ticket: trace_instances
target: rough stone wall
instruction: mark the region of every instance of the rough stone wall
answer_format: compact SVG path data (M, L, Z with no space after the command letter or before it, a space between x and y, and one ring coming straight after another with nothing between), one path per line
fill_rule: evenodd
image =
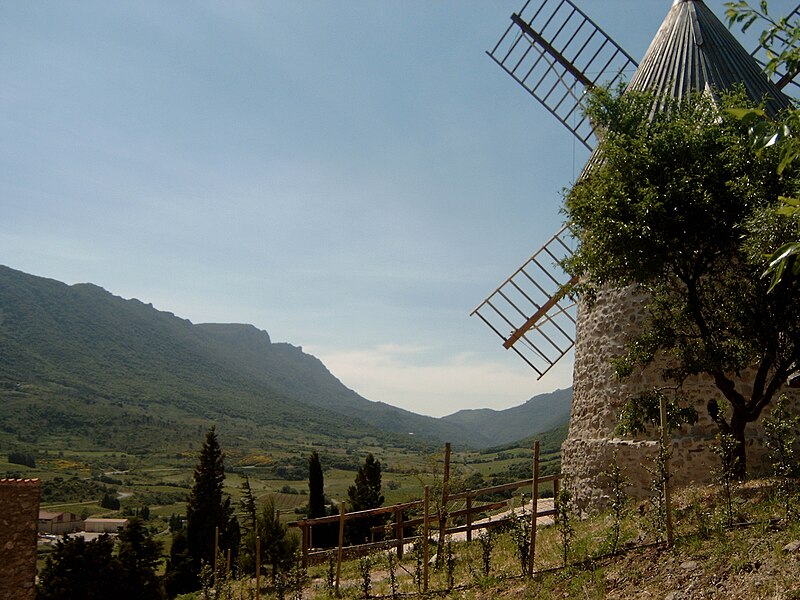
M573 405L567 439L562 447L562 470L580 510L595 510L604 508L610 491L608 481L601 474L607 470L616 451L618 463L625 468L632 483L629 493L636 498L646 497L652 476L646 469L658 449L653 438L620 438L615 432L619 412L629 398L665 384L660 375L662 366L656 365L635 373L622 382L615 381L610 360L622 354L627 340L635 333L646 317L645 297L627 289L601 291L591 311L584 306L579 307L573 380ZM696 408L699 418L698 424L673 433L671 443L673 485L709 482L720 462L712 449L718 428L708 415L706 405L710 398L723 398L710 378L694 377L686 381L681 391ZM767 409L759 422L749 424L746 431L748 471L752 476L769 474L769 459L763 443L763 418L769 414ZM785 393L793 398L795 412L800 406L800 394L795 390L784 389ZM739 381L738 388L747 394L747 385Z
M40 480L0 479L0 600L35 600L35 586L37 546L37 529L40 494Z

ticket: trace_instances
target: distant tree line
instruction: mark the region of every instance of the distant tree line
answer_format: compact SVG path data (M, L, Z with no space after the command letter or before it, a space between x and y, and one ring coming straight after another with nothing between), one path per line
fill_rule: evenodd
M36 466L35 456L32 454L20 452L10 452L8 455L8 463L15 464L27 466L31 468L35 468Z

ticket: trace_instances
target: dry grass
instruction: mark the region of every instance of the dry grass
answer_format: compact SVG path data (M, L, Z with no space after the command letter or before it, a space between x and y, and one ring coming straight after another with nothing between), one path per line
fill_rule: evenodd
M666 548L647 523L648 504L630 507L623 522L621 551L611 556L608 543L612 520L607 513L574 524L575 534L571 544L570 565L562 569L562 547L557 526L538 529L534 577L522 577L512 538L507 532L498 534L491 558L491 573L484 577L480 543L453 543L455 566L453 577L455 584L451 589L446 568L431 568L427 597L442 597L466 600L509 600L541 598L588 599L643 599L658 598L667 600L712 599L750 600L757 599L800 600L800 552L784 552L785 545L800 539L800 523L779 521L782 506L775 500L773 487L764 481L743 485L736 493L736 526L727 528L720 491L714 487L687 489L676 495L675 508L676 539L673 548ZM370 557L370 598L392 598L388 555L384 553ZM417 567L413 552L407 552L396 568L395 598L421 597L414 575ZM345 598L364 598L364 578L357 559L343 564L340 595ZM332 598L327 582L328 564L309 568L309 581L303 589L302 598ZM252 598L241 587L231 598ZM433 557L436 545L431 545L429 554ZM262 598L277 597L263 592ZM287 593L286 598L301 597Z

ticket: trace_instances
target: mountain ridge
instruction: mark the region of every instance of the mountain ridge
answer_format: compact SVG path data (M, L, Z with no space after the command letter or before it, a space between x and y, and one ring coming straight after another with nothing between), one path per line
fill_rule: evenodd
M483 447L499 443L464 417L436 419L363 398L335 377L318 358L303 352L301 347L271 340L269 333L248 323L194 323L136 299L123 299L90 282L71 285L0 266L0 390L7 410L0 409L0 428L6 432L17 431L24 417L59 431L64 430L51 412L66 421L93 419L93 411L101 409L106 421L133 419L169 430L177 419L212 420L223 417L270 427L273 432L290 425L297 431L311 430L328 435L387 435L398 443L409 443L409 432L423 442L450 441L459 445ZM107 440L114 438L101 432L98 424L96 433ZM27 394L28 405L18 396ZM49 430L40 426L39 435Z

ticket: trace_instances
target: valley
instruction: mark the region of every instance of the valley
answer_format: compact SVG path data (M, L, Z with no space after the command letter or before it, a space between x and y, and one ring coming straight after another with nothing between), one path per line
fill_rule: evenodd
M441 475L443 443L452 442L451 481L454 488L471 489L530 478L533 436L542 439L545 472L556 472L571 402L571 390L558 390L507 410L461 411L437 420L364 398L346 387L316 358L290 344L272 342L268 333L243 324L195 324L136 300L121 299L90 283L70 286L0 266L0 460L0 477L42 480L41 510L72 513L83 518L146 515L149 528L168 552L172 537L169 524L184 513L205 432L215 426L225 458L224 489L238 508L242 483L247 479L259 504L271 497L284 523L304 516L308 502L308 459L313 450L319 453L324 472L326 499L343 500L365 455L372 454L382 463L385 504L421 499L424 486Z

